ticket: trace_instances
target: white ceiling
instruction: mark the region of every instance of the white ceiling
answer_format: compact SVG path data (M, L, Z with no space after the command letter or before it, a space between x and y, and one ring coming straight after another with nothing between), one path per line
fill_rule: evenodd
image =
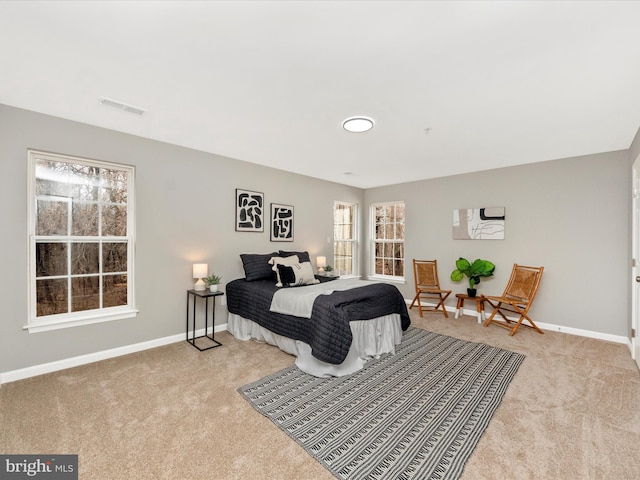
M88 2L0 2L0 103L10 105L323 179L365 188L520 164L628 148L640 124L640 1L505 2L332 1ZM355 115L369 115L377 121L374 130L351 135L341 128L342 119ZM114 99L149 110L141 117L100 105L99 97Z

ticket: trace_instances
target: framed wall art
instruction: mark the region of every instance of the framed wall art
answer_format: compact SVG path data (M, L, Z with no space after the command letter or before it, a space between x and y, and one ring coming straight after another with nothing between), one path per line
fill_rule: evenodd
M271 242L293 242L294 238L294 210L293 206L271 203Z
M236 222L235 230L245 232L264 232L264 193L256 192L240 189L236 189L236 201L235 206Z
M503 240L505 229L505 207L483 207L485 208L459 209L453 211L453 239L462 239L481 240L492 239Z

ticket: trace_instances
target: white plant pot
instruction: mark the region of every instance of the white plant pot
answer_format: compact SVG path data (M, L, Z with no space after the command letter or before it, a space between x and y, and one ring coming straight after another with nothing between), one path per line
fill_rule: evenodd
M214 284L209 286L210 292L217 292L218 290L218 284Z

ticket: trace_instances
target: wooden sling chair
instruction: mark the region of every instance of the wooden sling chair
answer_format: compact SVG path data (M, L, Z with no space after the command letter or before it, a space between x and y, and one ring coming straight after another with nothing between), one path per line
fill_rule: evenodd
M439 284L436 260L419 260L413 259L413 265L416 294L409 308L413 308L416 303L421 317L423 316L423 311L441 311L448 319L448 315L444 303L452 291L441 289ZM423 306L420 300L427 300L437 302L435 306Z
M502 296L482 296L493 307L493 311L483 325L486 327L493 323L510 330L509 336L513 336L521 325L534 329L541 334L545 333L527 316L537 292L543 271L545 267L531 267L514 264L510 279ZM507 318L506 313L516 314L518 316L517 320ZM497 313L502 317L503 321L495 319ZM526 319L530 325L522 323Z

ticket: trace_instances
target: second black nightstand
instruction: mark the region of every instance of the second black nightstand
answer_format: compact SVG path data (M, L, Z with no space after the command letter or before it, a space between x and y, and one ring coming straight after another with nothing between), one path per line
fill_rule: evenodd
M214 338L215 314L215 297L224 295L224 292L212 292L208 289L203 291L189 290L187 292L187 304L186 327L186 341L200 351L203 351L223 345ZM196 298L203 298L205 303L205 326L204 335L196 336ZM189 335L190 331L189 324L189 301L191 296L193 296L192 319L193 327L191 331L191 339ZM205 338L215 343L212 345L202 348L196 344L196 339ZM211 320L212 329L211 336L207 335L208 330L209 306L209 299L212 299Z

